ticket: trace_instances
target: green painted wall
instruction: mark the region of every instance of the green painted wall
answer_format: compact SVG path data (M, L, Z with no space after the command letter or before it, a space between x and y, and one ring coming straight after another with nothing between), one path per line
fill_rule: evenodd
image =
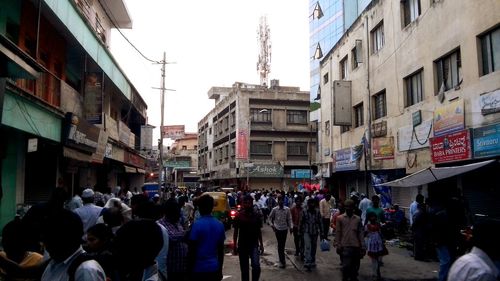
M21 136L13 130L9 130L7 136L1 136L7 138L7 147L6 156L3 160L2 167L2 177L3 197L0 203L0 233L6 223L10 221L15 217L16 211L16 192L18 167L19 157L20 147L24 147L27 145Z
M29 133L59 142L61 141L61 134L62 118L54 114L41 108L21 97L7 90L4 97L3 114L1 122L3 124Z
M114 62L108 51L98 40L92 31L91 32L70 1L72 0L44 0L47 4L73 35L76 39L103 70L107 75L129 100L131 100L131 89L130 85L122 72Z

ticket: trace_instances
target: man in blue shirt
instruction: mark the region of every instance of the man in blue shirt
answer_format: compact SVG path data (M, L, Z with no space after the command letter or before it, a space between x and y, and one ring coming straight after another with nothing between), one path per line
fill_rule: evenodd
M224 248L225 232L223 224L211 215L214 204L214 199L208 195L203 195L198 198L198 207L201 216L193 223L189 236L188 247L189 245L188 256L188 264L191 275L191 280L218 281L222 280L222 270L224 254Z

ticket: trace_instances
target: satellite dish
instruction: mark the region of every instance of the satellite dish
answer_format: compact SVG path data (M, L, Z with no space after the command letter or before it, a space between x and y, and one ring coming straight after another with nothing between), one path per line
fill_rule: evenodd
M440 103L443 103L445 99L445 93L444 95L445 90L444 81L443 81L440 87L439 91L437 95L437 97Z

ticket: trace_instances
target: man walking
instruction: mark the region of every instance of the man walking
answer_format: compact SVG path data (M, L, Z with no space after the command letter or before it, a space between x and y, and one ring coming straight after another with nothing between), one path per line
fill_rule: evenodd
M83 206L78 208L73 211L78 214L82 221L83 225L83 232L86 233L89 228L95 225L98 219L102 212L103 208L95 205L94 202L94 191L89 188L82 191L81 197L83 202Z
M249 268L248 261L250 258L252 270L252 281L258 281L261 273L260 262L260 255L264 251L261 228L262 228L262 222L261 215L254 210L253 203L253 198L249 195L245 195L242 202L242 210L239 211L234 221L234 228L233 239L234 245L233 254L238 254L240 263L241 277L241 281L249 281Z
M334 244L341 256L343 281L353 281L358 280L357 278L360 265L360 260L366 252L366 248L364 242L363 228L360 217L354 214L354 200L346 200L344 204L345 213L339 216L336 223L337 229Z
M360 196L361 196L361 200L358 207L361 211L361 219L363 226L366 222L366 217L367 211L371 206L372 208L372 201L369 199L368 199L366 195L362 193Z
M304 266L307 271L311 271L311 268L316 267L315 261L317 245L318 235L320 235L322 240L325 236L321 235L323 228L323 221L322 216L316 207L317 203L317 199L309 199L307 203L307 209L302 211L302 219L300 223L300 231L304 238L305 259ZM329 227L329 221L328 224Z
M299 230L300 223L302 219L302 210L303 212L302 203L302 198L300 195L295 198L295 203L292 207L290 211L291 211L293 227L293 233L295 248L296 249L295 256L300 256L301 259L305 258L304 257L304 245L302 233Z
M279 262L278 265L279 268L286 268L285 251L285 247L287 235L288 230L292 231L292 221L290 209L284 205L284 201L282 196L280 193L278 196L278 206L273 208L269 216L269 219L276 236L278 247Z
M325 196L319 203L320 212L322 220L322 227L321 232L322 230L322 236L329 241L330 241L328 238L328 234L330 226L331 210L330 206L331 208L330 202L331 196L330 194L326 194Z

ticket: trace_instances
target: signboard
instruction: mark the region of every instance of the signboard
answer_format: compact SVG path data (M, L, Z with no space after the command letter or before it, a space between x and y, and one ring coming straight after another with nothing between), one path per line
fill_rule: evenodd
M372 145L373 159L378 160L390 159L394 159L394 137L387 137L385 138L376 138L372 139Z
M89 72L85 74L84 105L84 116L87 121L92 124L102 124L102 118L103 96L103 72Z
M434 112L434 118L433 122L434 130L434 136L440 136L463 130L465 125L464 112L464 103L463 99L461 99L444 106L436 108Z
M352 111L351 96L351 81L346 81L340 80L342 81L334 81L333 86L333 125L351 125L352 121L352 116L351 109Z
M75 148L86 152L90 154L96 152L98 145L100 130L99 128L90 124L72 113L66 113L62 132L63 132L62 138L63 142L66 146Z
M442 163L456 161L466 160L471 159L471 152L470 133L469 129L461 131L455 133L444 136L435 137L430 139L431 158L433 163Z
M300 179L310 179L311 177L311 170L309 169L292 169L291 172L291 178Z
M412 113L412 124L414 128L422 123L422 119L421 110L418 110Z
M428 147L429 145L428 137L432 134L432 120L422 121L422 124L413 128L413 126L408 126L402 127L398 129L398 151L405 151Z
M493 113L500 112L500 89L497 89L497 90L481 95L479 100L480 104L481 112L484 116L485 115Z
M124 162L128 164L130 164L136 167L143 168L145 167L145 158L142 157L137 154L127 151L125 151L124 156Z
M282 178L284 173L284 170L282 166L278 164L256 164L252 167L248 169L250 178L251 177L257 177L276 178Z
M98 141L98 145L95 153L92 154L92 162L98 163L102 164L106 152L106 148L108 139L108 133L103 130L100 130Z
M175 161L177 160L173 160L171 161L166 161L164 162L164 166L170 168L187 168L191 167L191 165L190 161L186 160L181 160Z
M163 138L169 138L173 140L180 139L178 138L183 138L185 134L185 126L183 125L169 125L167 126L163 126L161 127L161 131Z
M240 159L244 160L248 159L249 154L248 139L248 131L246 130L240 130L236 136L236 159Z
M335 170L338 171L344 171L357 170L359 169L359 165L358 158L355 157L355 153L353 148L347 148L335 151Z
M143 125L141 126L140 139L140 149L143 150L152 150L153 136L153 129L156 127L149 125Z
M500 155L500 123L478 128L473 129L473 144L474 158L491 157Z

